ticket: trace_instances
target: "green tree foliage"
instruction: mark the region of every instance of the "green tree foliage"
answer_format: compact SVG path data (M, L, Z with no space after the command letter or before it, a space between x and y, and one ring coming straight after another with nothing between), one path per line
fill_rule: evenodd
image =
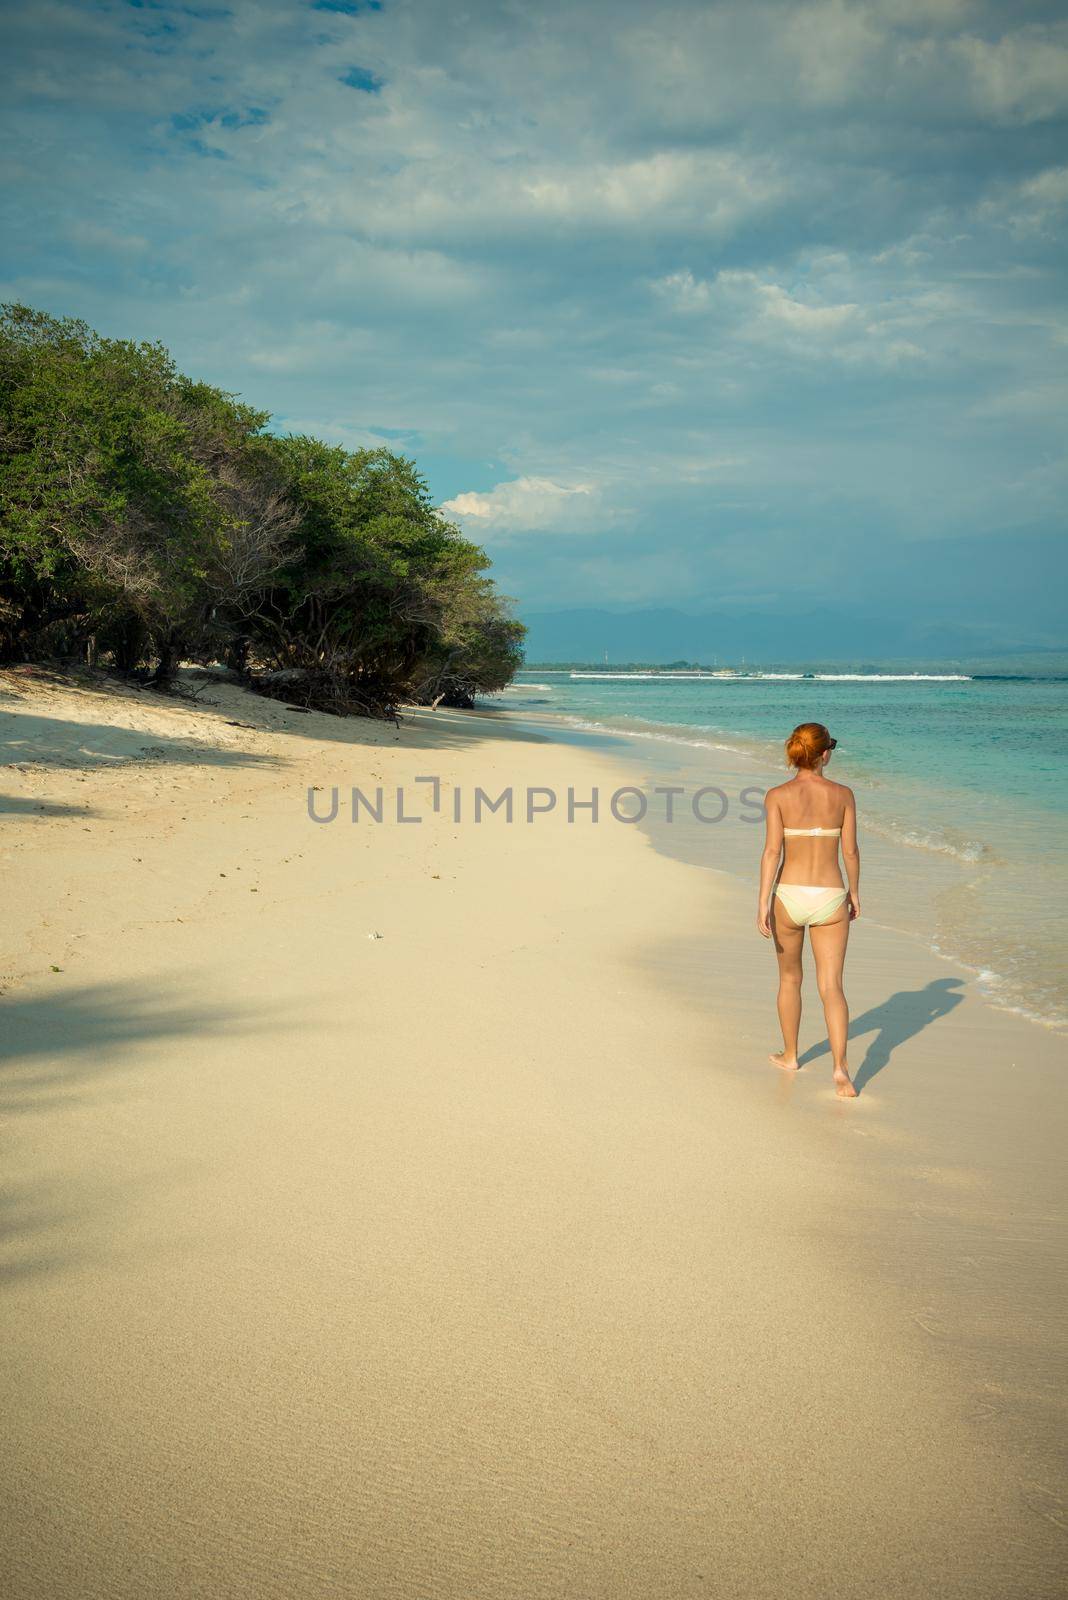
M181 375L163 346L103 339L79 321L55 319L21 305L0 313L0 655L9 660L78 654L170 683L179 661L225 659L270 691L332 710L385 713L404 700L469 705L474 694L504 687L520 662L523 631L488 577L486 556L437 513L414 463L385 450L349 452L306 437L278 438L265 431L270 418L221 391Z

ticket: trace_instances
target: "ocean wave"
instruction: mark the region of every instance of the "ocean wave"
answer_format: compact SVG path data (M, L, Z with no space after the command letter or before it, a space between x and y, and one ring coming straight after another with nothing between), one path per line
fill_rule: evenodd
M1042 995L1037 1005L1034 997L1024 997L1014 979L989 967L979 967L955 951L950 938L949 948L930 938L922 940L935 955L962 968L973 976L977 988L983 999L995 1009L1017 1016L1056 1032L1068 1030L1068 1016L1051 996Z
M873 817L865 813L861 819L864 828L896 844L902 844L915 849L948 856L968 864L984 863L991 864L998 859L991 847L981 840L951 837L948 832L940 828L920 829L888 819Z
M572 671L569 675L572 680L587 680L610 681L614 680L671 682L672 681L707 681L724 682L737 675L720 675L710 672L655 671L645 672L591 672Z
M742 746L701 739L686 738L679 735L646 728L630 729L575 716L564 716L559 720L579 730L610 734L608 735L661 742L688 747L718 751L752 757L753 752Z

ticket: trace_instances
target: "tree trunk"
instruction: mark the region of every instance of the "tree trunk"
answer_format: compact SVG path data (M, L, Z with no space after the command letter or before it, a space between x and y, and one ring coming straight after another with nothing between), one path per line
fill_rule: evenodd
M143 658L147 641L143 624L138 617L128 617L122 626L114 651L115 666L120 672L128 674L134 671Z
M248 662L251 640L247 637L239 637L232 642L226 651L225 664L243 679L247 680L250 676Z
M156 669L150 681L153 687L160 690L170 689L174 683L181 653L179 637L172 633L166 636L160 647Z

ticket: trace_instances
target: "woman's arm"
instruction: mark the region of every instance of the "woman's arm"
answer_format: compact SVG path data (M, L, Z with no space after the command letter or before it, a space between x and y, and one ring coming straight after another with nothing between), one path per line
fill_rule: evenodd
M766 836L761 860L757 923L758 931L766 938L771 937L770 914L774 883L779 867L783 844L783 821L773 791L769 791L765 798Z
M860 864L860 854L857 839L855 798L851 790L846 789L846 807L842 825L841 842L843 860L846 870L849 896L850 916L853 920L860 915L859 888Z

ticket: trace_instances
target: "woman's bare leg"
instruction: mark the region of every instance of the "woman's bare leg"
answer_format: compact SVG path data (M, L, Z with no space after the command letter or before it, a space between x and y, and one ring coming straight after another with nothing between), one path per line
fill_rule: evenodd
M771 1062L786 1070L798 1070L797 1049L802 1007L801 997L803 929L794 924L777 900L772 903L771 927L779 968L779 983L777 1007L784 1044L783 1052L770 1055Z
M833 920L808 928L816 967L817 984L823 1005L833 1064L833 1078L838 1095L845 1098L856 1097L856 1091L850 1079L847 1064L847 1049L849 1014L842 983L850 921L847 903Z

